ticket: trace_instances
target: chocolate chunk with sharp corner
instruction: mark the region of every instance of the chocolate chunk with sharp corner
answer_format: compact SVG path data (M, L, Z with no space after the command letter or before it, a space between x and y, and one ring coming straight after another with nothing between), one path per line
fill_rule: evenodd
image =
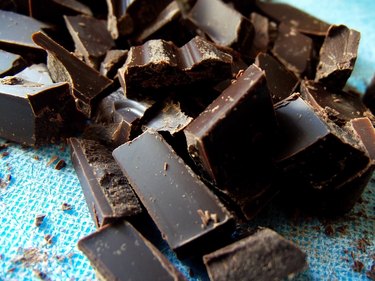
M0 50L0 77L9 76L14 74L26 67L26 62L20 55Z
M250 20L254 27L254 37L251 48L250 57L254 58L261 52L266 53L268 50L270 44L269 31L269 22L268 18L254 12L250 16Z
M105 57L101 63L100 68L100 73L104 76L108 77L109 79L113 79L115 78L117 74L117 70L122 66L123 66L127 58L128 52L128 50L110 50L106 53Z
M53 82L48 70L47 66L43 63L39 64L34 64L28 67L27 67L20 72L15 75L16 77L21 78L25 80L30 81L37 83L46 85L53 84Z

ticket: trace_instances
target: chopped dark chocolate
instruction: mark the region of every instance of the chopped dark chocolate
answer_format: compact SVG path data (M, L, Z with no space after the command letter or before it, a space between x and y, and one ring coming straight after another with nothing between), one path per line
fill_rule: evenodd
M0 51L0 77L8 76L13 75L23 69L26 65L26 63L24 59L19 55L1 50Z
M130 185L113 158L110 150L96 141L72 138L68 140L71 150L71 155L73 164L81 184L90 213L98 228L99 227L117 220L137 214L141 212L141 206Z
M254 58L261 52L265 53L269 50L268 49L270 43L269 32L269 22L268 18L254 12L250 16L250 20L254 27L254 36L251 49L251 54L249 55L253 58Z
M172 280L177 281L186 279L183 276L160 251L141 235L133 226L126 222L123 222L118 224L105 226L96 232L82 239L78 243L78 248L87 256L99 277L109 281L113 281L132 280L136 281L153 280L163 281Z
M47 67L45 64L41 63L42 64L34 64L26 68L20 72L15 75L14 76L28 81L46 85L54 84L53 83Z
M69 204L65 202L63 203L62 203L61 207L62 211L68 211L72 210L72 206Z
M307 268L306 254L299 249L295 244L287 240L271 229L261 229L255 234L227 246L203 257L211 281L244 280L255 280L260 281L279 280L283 280L300 272Z
M364 95L363 96L363 102L370 110L374 115L375 113L375 75L374 75L371 81L369 86L368 86Z
M66 165L66 164L65 160L61 159L56 163L56 166L55 164L54 169L59 170L63 169Z
M42 226L41 225L43 222L46 216L47 215L41 214L43 215L37 215L35 218L34 222L36 227Z
M113 81L103 76L97 71L84 63L48 36L41 32L36 32L32 37L35 42L47 51L48 55L47 60L47 65L50 72L51 76L54 81L64 81L70 83L72 90L72 96L74 97L76 104L78 110L82 112L87 116L90 117L93 111L95 104L102 96L112 83Z
M354 118L350 121L350 125L351 127L360 139L367 151L370 158L374 161L375 161L375 130L373 124L368 117L362 117L360 118Z
M353 70L357 57L358 48L360 39L360 33L343 25L332 25L329 29L322 46L320 50L320 59L317 68L315 80L321 82L330 87L338 89L342 89L345 85Z
M166 142L161 135L155 132L147 131L134 140L125 144L114 150L113 155L145 207L171 248L179 255L197 255L210 249L225 241L233 227L233 221L231 215L218 199L199 178L183 161ZM205 226L202 221L198 210L206 211L214 216L216 220L210 220Z
M123 66L127 58L128 52L128 50L109 50L101 63L100 67L100 71L101 75L105 76L111 79L115 78L117 74L117 70L122 66Z

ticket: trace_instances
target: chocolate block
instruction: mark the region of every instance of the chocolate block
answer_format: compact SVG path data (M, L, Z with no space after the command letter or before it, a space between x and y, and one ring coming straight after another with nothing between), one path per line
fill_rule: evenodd
M233 226L232 216L207 187L182 160L158 133L147 131L132 141L125 144L114 150L113 155L132 185L135 191L162 234L170 246L178 255L183 256L205 252L226 240Z
M343 25L332 25L329 29L322 46L320 50L320 59L317 68L315 80L321 82L326 85L333 88L342 89L345 85L353 70L357 56L358 49L360 38L360 33Z
M40 31L32 35L33 41L48 52L47 63L48 68L54 81L62 81L69 82L72 88L71 93L75 100L77 109L89 117L91 116L96 102L99 100L112 83L113 81L99 74L100 73L87 65L49 37Z
M267 145L276 127L276 122L271 99L267 86L264 73L256 65L251 65L245 72L201 113L184 131L187 141L189 153L198 166L203 170L207 178L220 188L230 190L245 181L248 186L252 181L252 175L256 176L259 170L263 167L261 163L267 163L269 151Z
M279 33L272 50L273 55L281 62L282 62L287 69L295 73L298 77L302 77L310 71L311 64L313 52L313 43L312 39L304 35L299 32L292 26L283 22L278 26Z
M254 29L250 21L234 9L219 0L198 0L190 11L187 18L199 29L205 33L212 41L219 45L232 48L238 51L244 55L249 55L251 48L252 40L253 42ZM222 20L224 19L231 19L229 20Z
M101 227L106 224L139 214L142 210L139 202L132 188L116 163L111 154L111 150L102 145L96 141L84 139L71 138L67 140L71 150L71 156L73 164L79 178L89 211L97 227Z
M255 64L264 71L272 99L274 103L278 102L288 97L294 93L299 84L299 80L293 73L286 69L283 65L270 55L263 53L259 53L255 60Z
M0 51L0 77L9 76L14 74L18 72L26 66L26 63L23 58L19 55L1 50Z
M59 83L48 85L27 81L21 78L9 76L4 78L0 79L0 137L26 145L37 145L50 142L57 141L62 133L69 127L70 116L75 109L73 101L69 93L69 85L66 83Z
M253 235L236 242L203 257L204 262L206 266L211 281L244 280L256 280L260 281L279 280L283 280L302 271L307 267L306 254L299 249L295 244L287 240L273 230L265 228L260 230Z
M127 60L125 64L119 71L119 78L124 90L126 96L130 98L137 95L141 92L146 90L182 86L205 81L212 83L227 78L231 76L231 70L232 56L218 50L214 45L199 37L195 37L181 48L177 48L173 43L162 40L151 40L140 46L132 47L129 52Z
M100 68L100 74L111 79L115 78L117 74L117 70L122 66L123 66L127 58L128 52L128 50L110 50L106 53L105 57L101 63Z
M64 16L65 21L68 29L73 39L76 48L76 52L82 54L86 63L90 66L94 68L98 69L101 62L109 49L113 48L115 44L111 36L108 31L104 22L93 17L89 16L81 15L76 16Z
M365 93L363 96L363 102L370 110L374 115L375 113L375 76L374 76L371 81L367 88Z
M268 18L256 13L251 13L250 18L250 20L254 27L254 36L250 55L253 59L254 58L258 55L258 53L262 52L267 53L270 42L269 33L269 22Z
M132 225L127 222L114 225L109 225L82 239L78 243L78 247L88 258L93 266L96 270L97 276L109 281L114 280L118 281L123 280L161 280L185 280L182 274L169 262L165 256L136 230Z
M275 21L279 23L284 22L292 26L297 30L302 33L312 35L321 36L325 36L329 28L329 24L328 24L313 16L287 4L283 3L274 3L257 0L256 5L260 10L263 13Z

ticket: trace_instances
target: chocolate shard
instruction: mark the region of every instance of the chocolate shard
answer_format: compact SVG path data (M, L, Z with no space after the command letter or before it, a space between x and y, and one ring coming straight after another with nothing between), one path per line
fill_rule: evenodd
M216 247L228 238L228 234L233 230L233 220L231 215L216 197L190 168L182 160L158 133L147 131L134 140L125 144L114 150L113 155L136 192L145 207L169 245L179 256L196 255L209 251L212 247Z
M294 7L284 3L274 3L263 1L257 0L256 3L257 8L263 13L270 18L279 23L284 22L292 26L297 30L302 33L310 35L322 36L326 35L330 25L317 18Z
M352 128L352 129L358 136L365 147L371 160L375 162L375 130L373 124L369 118L365 117L361 117L359 118L355 118L351 119L349 124L346 124Z
M254 28L250 21L234 9L219 0L198 0L189 12L188 17L189 21L202 31L214 42L219 45L233 48L246 56L250 53L254 32ZM224 19L231 19L229 20L222 20Z
M28 81L18 77L10 76L0 79L0 114L0 137L23 144L32 146L50 142L57 141L69 125L70 116L75 109L74 104L69 92L69 85L66 83L58 83L47 85Z
M147 41L144 45L133 47L130 49L126 63L119 71L119 78L127 97L131 97L147 90L181 86L206 81L212 82L221 80L231 76L231 69L232 57L226 53L220 51L212 44L200 37L196 37L180 48L177 48L173 43L162 40L153 40Z
M109 281L136 280L174 280L186 280L182 274L174 267L162 253L145 238L129 223L125 221L119 224L109 225L102 228L96 232L82 239L78 243L78 247L88 258L96 271L97 276Z
M84 15L79 15L77 16L64 16L65 21L68 29L73 39L76 48L76 52L82 54L86 63L93 68L98 69L100 64L107 52L107 51L116 46L106 27L105 23L102 21L93 17Z
M48 85L53 84L53 82L48 70L47 66L45 64L41 63L42 64L34 64L26 68L20 72L15 75L16 77L21 78L25 80L41 84Z
M23 69L26 65L25 61L20 55L0 50L0 77L3 77L12 75L18 72Z
M307 268L306 254L293 243L287 240L273 230L265 228L250 236L227 246L203 257L209 276L211 281L242 280L257 280L261 281L276 280L283 280L300 272Z
M142 208L132 188L116 163L111 154L111 150L93 140L70 138L67 140L71 150L71 156L73 164L79 178L89 211L97 227L101 227L106 224L123 219L125 217L133 216L141 212Z
M272 99L274 103L278 102L288 97L294 93L297 88L299 84L299 80L293 73L286 69L283 65L270 55L265 53L259 53L255 60L255 64L264 71Z
M100 66L100 71L101 75L102 75L110 79L111 79L115 78L117 74L117 70L122 66L123 66L127 58L128 54L128 50L108 50Z
M363 96L363 102L370 110L374 115L375 113L375 74L366 90L365 94Z
M282 62L287 69L295 73L298 77L302 77L310 72L311 64L313 53L313 42L311 38L302 34L296 29L291 25L282 22L278 29L279 33L272 50L272 54L281 62Z
M269 22L268 18L254 12L250 16L250 20L254 27L254 36L250 55L253 59L254 58L261 52L266 53L268 50L270 43L269 32Z
M32 35L33 41L48 52L47 63L48 68L54 81L63 81L67 82L71 85L72 95L74 98L76 103L77 109L83 113L88 117L92 115L95 104L112 84L113 81L103 76L97 71L84 63L48 36L41 32L37 32Z
M360 33L343 25L332 25L329 29L322 46L320 50L320 59L317 68L315 80L334 88L341 89L344 87L353 70L357 57L358 48L360 39Z

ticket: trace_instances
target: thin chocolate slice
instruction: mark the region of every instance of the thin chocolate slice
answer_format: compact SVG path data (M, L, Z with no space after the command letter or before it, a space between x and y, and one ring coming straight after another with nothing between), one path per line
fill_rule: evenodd
M272 99L274 103L278 102L288 97L294 93L299 84L299 80L293 73L286 69L283 65L270 55L265 53L259 53L255 60L255 64L265 72L265 74Z
M48 68L54 81L63 81L71 83L72 93L76 103L77 109L89 117L92 115L95 104L102 96L112 83L113 81L103 76L97 71L84 63L48 36L41 32L37 32L32 35L33 41L48 52L47 63Z
M302 77L306 74L309 74L313 53L313 42L311 38L302 34L296 29L291 25L282 22L278 28L279 33L272 50L273 55L281 62L282 62L287 69L295 73L298 77Z
M127 58L128 52L128 50L110 50L106 53L105 57L101 63L100 67L100 71L101 75L105 76L111 79L115 78L117 74L117 70L122 66L123 66Z
M358 48L360 39L360 33L343 25L332 25L329 29L322 46L320 50L320 59L317 68L315 80L321 82L326 85L333 88L342 89L345 85L353 70L357 57Z
M107 51L116 46L106 27L105 22L90 16L82 15L76 16L64 16L65 21L68 29L74 41L77 52L83 55L85 62L93 68L98 69L100 63L103 59L107 52Z
M147 131L134 140L125 144L114 150L113 155L145 207L171 248L179 255L196 255L208 251L211 247L216 247L228 238L228 233L232 231L233 223L232 216L216 197L191 169L182 160L158 133Z
M106 224L139 214L142 210L139 202L132 188L116 163L111 154L111 150L93 140L71 138L67 140L71 150L71 156L73 164L79 178L89 211L97 227L101 227Z
M9 76L14 74L18 72L23 69L26 65L25 61L20 55L0 50L0 77Z
M370 110L374 115L375 113L375 74L371 81L370 86L369 84L364 95L363 96L363 102Z
M251 49L251 45L253 40L254 30L253 26L250 21L234 9L219 0L198 0L192 8L188 15L188 19L199 29L209 36L209 38L217 44L226 47L231 47L236 50L245 55L249 55ZM223 20L225 19L231 19L229 20Z
M256 280L260 281L279 280L283 280L300 272L307 268L306 254L293 243L287 240L273 230L265 228L260 230L253 235L238 241L203 257L209 276L211 281L244 280Z
M59 83L47 85L28 81L18 77L8 76L0 80L0 137L26 145L37 145L57 141L62 133L69 127L69 123L70 117L75 109L74 104L69 92L69 85L66 83Z
M328 24L317 18L294 7L284 3L274 3L263 1L257 0L256 5L262 12L275 21L279 23L284 22L292 26L300 32L311 35L321 36L325 36L329 28L329 24Z
M128 222L124 222L118 224L105 226L96 232L82 239L78 243L78 247L88 258L95 269L98 277L103 280L112 281L120 281L131 280L135 281L154 280L162 281L173 280L185 280L184 276L172 265L162 253L145 238Z

